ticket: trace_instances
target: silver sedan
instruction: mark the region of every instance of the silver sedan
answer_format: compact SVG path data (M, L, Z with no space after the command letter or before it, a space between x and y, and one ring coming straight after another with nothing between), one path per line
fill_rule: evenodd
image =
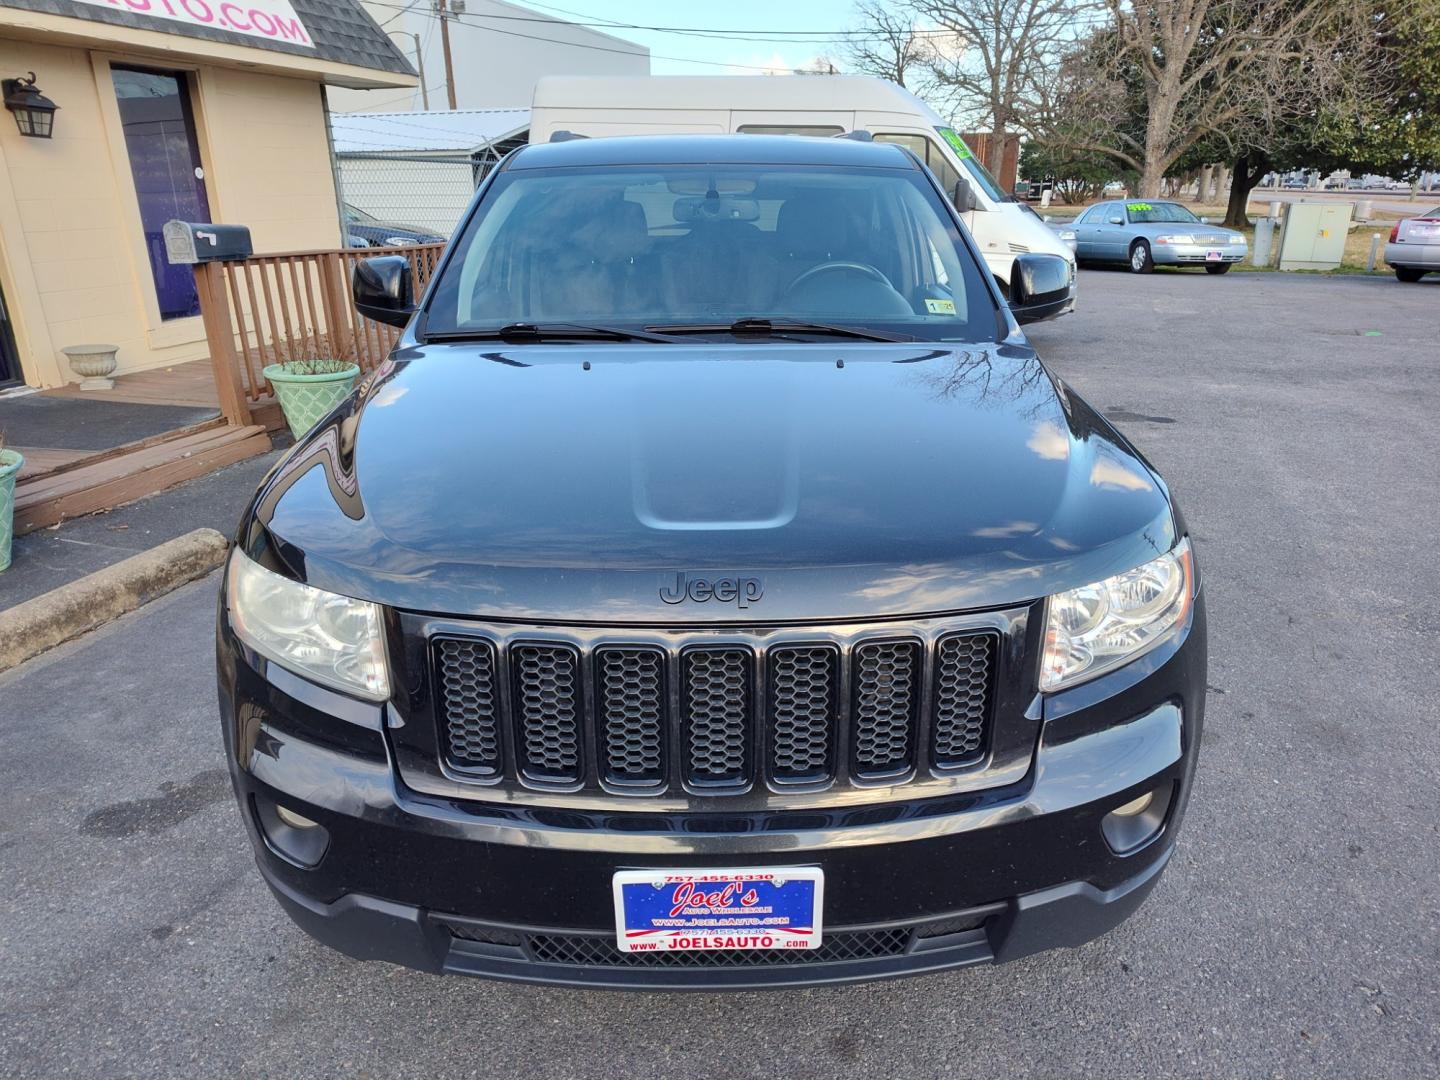
M1385 249L1385 261L1394 268L1397 278L1403 282L1417 282L1427 273L1440 271L1440 207L1436 207L1421 216L1401 221L1394 228Z
M1247 242L1243 233L1209 224L1181 204L1168 201L1108 201L1088 208L1074 223L1078 261L1125 262L1134 273L1147 273L1157 265L1202 265L1211 274L1224 274L1247 254Z

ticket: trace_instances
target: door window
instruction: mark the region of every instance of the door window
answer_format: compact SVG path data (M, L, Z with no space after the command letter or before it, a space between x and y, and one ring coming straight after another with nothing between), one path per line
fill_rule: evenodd
M844 129L837 125L796 125L774 124L745 124L736 128L739 133L770 135L795 135L821 137L831 137L845 133Z
M920 135L897 133L878 133L873 136L874 141L901 145L912 151L931 169L947 196L952 192L960 176L943 151L933 140Z
M195 222L211 221L185 75L114 66L112 76L137 198L152 277L162 320L198 315L200 310L192 272L188 266L171 266L166 259L162 231L166 221L174 219Z

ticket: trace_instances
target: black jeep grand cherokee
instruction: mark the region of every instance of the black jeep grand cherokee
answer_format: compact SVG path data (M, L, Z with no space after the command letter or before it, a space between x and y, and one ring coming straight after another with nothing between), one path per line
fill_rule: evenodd
M285 909L312 935L354 956L449 972L593 987L743 987L869 979L1020 956L1095 938L1135 910L1166 866L1189 792L1204 711L1205 611L1184 523L1159 476L1114 428L1041 364L1016 323L1069 305L1069 267L1051 256L1020 255L1007 307L946 196L917 158L893 144L740 136L572 141L520 149L489 177L417 307L403 258L372 258L355 275L360 310L407 328L392 356L266 478L240 528L220 603L217 670L228 760L262 873Z

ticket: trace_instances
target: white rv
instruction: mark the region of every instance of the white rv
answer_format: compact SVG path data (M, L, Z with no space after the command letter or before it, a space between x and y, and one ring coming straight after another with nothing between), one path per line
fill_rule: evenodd
M1074 263L1074 252L1025 204L1011 200L955 132L928 106L895 83L867 76L784 77L584 77L550 76L539 79L533 98L530 141L543 144L558 130L589 136L731 132L831 136L857 130L868 131L875 140L903 144L925 161L948 193L962 175L968 181L977 207L964 218L994 276L1007 286L1015 254L1030 252L1056 254Z

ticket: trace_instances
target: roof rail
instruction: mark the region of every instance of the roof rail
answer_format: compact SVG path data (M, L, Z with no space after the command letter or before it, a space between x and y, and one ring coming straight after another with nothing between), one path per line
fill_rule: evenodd
M864 129L857 129L832 136L835 138L846 139L861 142L873 142L873 137L872 133Z
M584 139L588 138L588 136L567 130L558 130L549 135L548 143L556 143Z

